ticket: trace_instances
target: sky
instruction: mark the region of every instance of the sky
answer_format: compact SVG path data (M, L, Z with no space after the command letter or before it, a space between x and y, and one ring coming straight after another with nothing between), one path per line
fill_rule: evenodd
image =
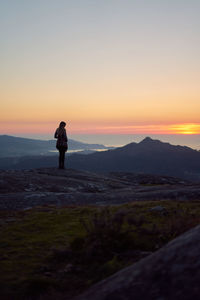
M1 109L0 114L0 134L44 134L53 132L61 120L66 121L68 131L73 134L150 134L200 134L200 56L200 0L75 0L71 1L65 0L0 0L0 86Z

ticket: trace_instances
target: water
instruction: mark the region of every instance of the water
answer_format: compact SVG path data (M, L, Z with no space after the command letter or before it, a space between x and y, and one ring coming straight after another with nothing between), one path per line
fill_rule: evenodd
M179 145L186 146L190 147L194 149L200 149L200 135L166 135L146 134L142 135L134 134L130 135L128 134L110 135L112 134L106 135L102 135L98 134L100 135L74 135L70 137L72 138L79 141L89 143L98 143L103 144L106 146L122 146L132 142L136 142L137 143L141 141L146 137L148 136L152 138L153 139L157 139L162 141L163 142L168 142L174 145Z
M70 153L78 153L83 151L83 152L87 153L88 152L89 153L91 151L95 151L102 152L108 150L106 149L100 149L96 148L98 149L87 149L89 150L84 149L72 150L67 150L68 155ZM49 152L55 153L56 152L57 154L58 150L50 150Z

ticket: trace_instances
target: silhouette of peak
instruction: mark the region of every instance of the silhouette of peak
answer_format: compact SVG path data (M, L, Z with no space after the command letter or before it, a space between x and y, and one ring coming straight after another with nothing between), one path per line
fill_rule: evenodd
M149 137L147 137L143 139L139 144L147 144L152 143L150 144L155 143L153 144L157 143L161 143L161 141L152 139Z
M144 150L148 147L149 148L158 149L156 148L160 149L160 147L174 147L168 143L161 142L160 140L155 140L149 137L145 137L141 142L137 143L133 142L115 150L118 151L118 149L121 151L127 150L125 151L136 151L136 149L140 151L143 150Z

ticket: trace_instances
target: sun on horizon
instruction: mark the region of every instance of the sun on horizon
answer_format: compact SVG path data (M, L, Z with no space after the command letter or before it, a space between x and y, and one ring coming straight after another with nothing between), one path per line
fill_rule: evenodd
M196 124L191 123L187 124L181 124L173 125L171 128L171 130L175 132L176 134L191 135L196 134L200 134L200 124Z

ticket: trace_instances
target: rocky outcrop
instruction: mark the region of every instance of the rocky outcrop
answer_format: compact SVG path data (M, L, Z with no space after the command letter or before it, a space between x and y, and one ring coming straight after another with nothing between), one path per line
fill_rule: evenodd
M172 300L179 299L184 300L195 299L199 299L200 291L200 286L199 282L200 274L200 225L177 238L158 251L135 264L127 268L120 271L114 275L100 282L92 287L82 295L74 299L75 300L137 300Z
M105 175L97 174L85 171L80 171L71 169L63 170L59 170L55 168L46 168L42 169L22 170L0 170L0 209L18 210L25 209L40 205L55 205L59 206L72 205L116 205L134 201L155 200L172 199L184 201L200 199L200 184L196 184L183 180L171 177L143 174L116 172Z

